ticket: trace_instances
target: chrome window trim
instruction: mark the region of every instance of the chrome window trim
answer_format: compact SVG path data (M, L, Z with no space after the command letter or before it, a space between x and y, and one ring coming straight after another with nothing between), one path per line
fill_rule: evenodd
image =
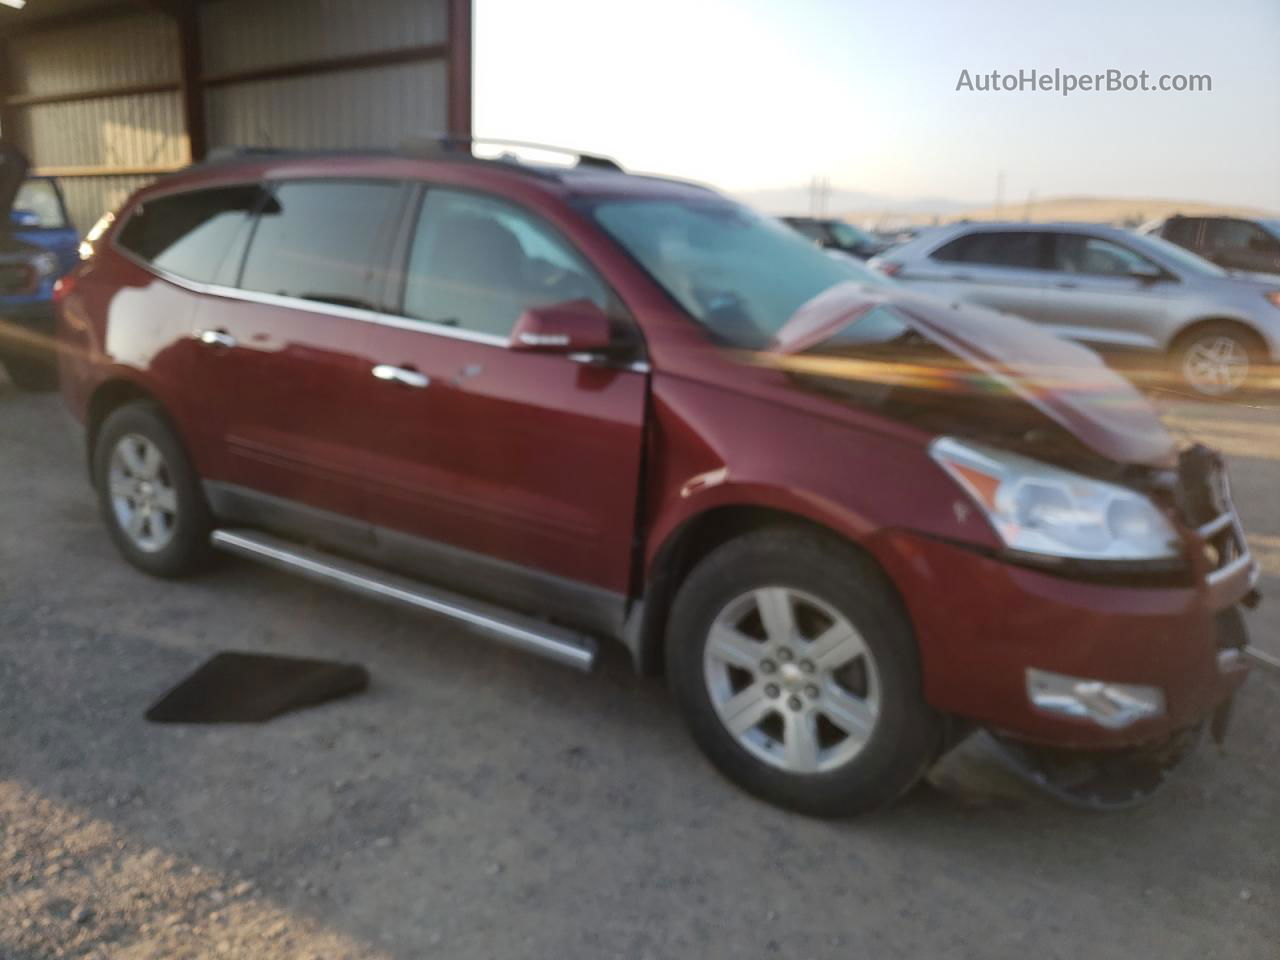
M286 296L246 290L192 280L156 267L115 243L113 238L112 247L117 253L132 263L159 278L195 293L351 319L383 326L417 332L507 349L511 348L511 339L400 315L390 314ZM631 372L648 373L652 369L646 361L638 361L617 367ZM567 354L568 359L581 363L600 363L599 358L589 354Z

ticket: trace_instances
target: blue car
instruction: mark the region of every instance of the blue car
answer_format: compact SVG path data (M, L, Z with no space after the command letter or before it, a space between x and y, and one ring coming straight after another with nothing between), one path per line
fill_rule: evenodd
M54 321L52 299L54 283L79 262L79 236L68 217L62 192L56 180L46 177L26 177L26 160L15 152L7 152L0 165L0 203L9 190L13 190L7 224L0 224L0 358L14 385L27 390L49 389L56 385L56 365L52 344Z

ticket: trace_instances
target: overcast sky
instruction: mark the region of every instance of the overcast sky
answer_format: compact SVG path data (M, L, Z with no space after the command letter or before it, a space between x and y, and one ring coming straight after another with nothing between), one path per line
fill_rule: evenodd
M1246 204L1280 211L1280 0L1065 0L1059 3L1003 0L649 0L476 0L475 133L580 147L613 155L630 168L686 176L738 191L804 185L815 175L830 177L831 186L906 198L926 195L989 204L999 170L1005 170L1005 196L1123 195ZM1212 75L1212 93L957 93L959 73L1055 69L1080 73L1107 70Z

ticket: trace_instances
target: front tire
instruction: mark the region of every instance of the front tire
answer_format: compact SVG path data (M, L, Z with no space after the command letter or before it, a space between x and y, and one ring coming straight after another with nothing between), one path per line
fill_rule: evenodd
M129 563L154 577L177 578L202 569L210 556L209 535L212 525L198 477L170 423L155 405L141 400L118 408L108 416L97 433L93 457L93 475L101 513L114 544Z
M1173 359L1176 371L1186 385L1199 395L1214 398L1224 398L1236 395L1247 388L1264 362L1264 348L1256 336L1247 329L1231 323L1209 323L1192 330L1180 337L1173 350Z
M680 589L672 609L667 642L667 674L673 694L695 741L722 774L754 795L796 812L823 817L851 816L886 806L915 784L934 757L940 740L940 720L924 701L918 653L908 621L879 570L850 547L805 529L776 527L746 535L720 546L697 565Z

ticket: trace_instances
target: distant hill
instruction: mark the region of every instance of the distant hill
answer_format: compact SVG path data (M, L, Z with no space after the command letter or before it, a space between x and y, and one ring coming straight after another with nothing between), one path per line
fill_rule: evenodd
M1074 197L1048 198L1030 203L1009 203L1000 207L953 205L933 210L907 209L892 205L874 205L835 207L840 218L865 227L882 226L886 228L954 222L960 220L1025 220L1033 222L1062 221L1101 222L1123 225L1138 225L1147 221L1180 213L1187 215L1225 214L1252 217L1274 217L1278 214L1260 208L1154 198L1092 197Z
M1031 202L1009 202L998 208L933 197L898 199L872 193L832 188L826 198L825 208L830 215L867 228L889 229L952 222L963 219L978 220L1083 221L1134 225L1180 212L1189 215L1221 214L1276 217L1280 214L1258 208L1156 198L1107 197L1089 196L1051 197ZM737 198L761 211L775 215L805 215L811 211L810 189L806 186L739 192Z

